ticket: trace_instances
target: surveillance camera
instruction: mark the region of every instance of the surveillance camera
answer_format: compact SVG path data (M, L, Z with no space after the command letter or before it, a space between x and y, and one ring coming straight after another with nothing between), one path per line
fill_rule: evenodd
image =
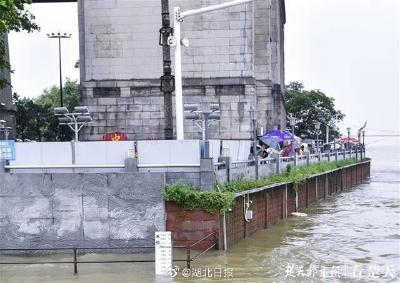
M189 47L189 39L188 38L184 38L182 39L181 40L181 44L186 47Z
M169 36L167 42L167 44L170 46L174 46L172 47L176 46L176 41L175 37L171 36Z

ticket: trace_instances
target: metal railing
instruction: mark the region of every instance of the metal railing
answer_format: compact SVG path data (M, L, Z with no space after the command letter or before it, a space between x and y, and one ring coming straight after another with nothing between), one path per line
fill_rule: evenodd
M200 167L200 164L138 164L137 167L140 168L166 168L177 167L181 168L190 167Z
M201 239L197 241L191 245L187 247L186 246L187 252L187 259L186 257L187 268L189 268L189 270L191 266L191 262L194 261L207 252L213 248L215 248L217 244L216 237L216 232L214 231ZM205 249L203 250L192 258L191 255L191 251L193 248L211 237L215 238L214 239L214 243L209 246Z
M63 252L72 251L72 260L50 261L14 261L4 262L0 261L0 265L27 265L50 264L73 264L74 275L78 273L78 264L87 264L106 263L110 264L115 263L138 263L155 262L155 259L139 260L100 260L80 261L78 257L80 251L101 251L132 250L155 249L155 246L135 246L137 247L109 248L88 248L84 247L62 248L24 248L12 249L0 249L0 254L3 254L4 252L11 253L11 252L15 253L30 252L30 253L37 252L50 252L65 251ZM186 261L186 259L177 259L173 261Z
M156 246L131 246L129 247L92 248L86 247L72 247L50 248L12 248L0 249L0 255L4 255L6 253L11 256L16 256L22 253L30 255L35 252L41 252L43 255L46 251L51 253L60 252L71 252L71 260L62 260L58 261L54 260L36 261L19 261L17 260L4 262L0 260L0 265L29 265L52 264L72 264L73 266L74 274L78 274L78 264L103 264L126 263L150 263L155 262L155 258L151 259L141 259L131 260L127 259L119 260L85 260L83 261L79 260L79 252L98 251L148 250L154 250ZM172 259L173 262L186 262L187 268L190 268L192 262L213 248L217 247L216 232L212 232L203 238L188 246L178 246L180 245L170 247L174 249L186 249L186 259ZM214 237L212 244L193 257L191 257L191 250L198 245L211 237ZM132 254L138 254L137 252Z

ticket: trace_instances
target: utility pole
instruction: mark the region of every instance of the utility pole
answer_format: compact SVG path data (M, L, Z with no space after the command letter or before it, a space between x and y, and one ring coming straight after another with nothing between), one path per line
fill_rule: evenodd
M163 92L164 98L165 130L164 128L165 139L169 140L173 140L173 128L172 105L172 93L175 87L174 82L174 77L171 70L171 64L170 47L168 43L168 38L173 34L173 30L170 26L169 4L169 0L161 0L161 6L162 26L160 30L159 45L162 46L163 54L163 75L160 79L161 81L160 90Z

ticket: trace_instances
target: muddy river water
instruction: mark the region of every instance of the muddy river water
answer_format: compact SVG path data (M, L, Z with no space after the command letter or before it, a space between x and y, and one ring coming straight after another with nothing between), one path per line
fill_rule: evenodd
M211 251L192 263L193 270L183 270L184 263L177 264L175 282L205 282L211 280L215 282L400 282L400 137L395 137L367 139L368 155L373 158L371 177L369 181L347 192L335 195L307 210L308 217L290 217L272 228L258 232L231 248L228 252ZM154 264L148 263L130 264L126 262L112 265L98 264L90 264L79 266L79 274L74 277L71 265L38 265L0 266L0 282L154 282ZM91 254L83 256L82 260L98 259L100 255ZM184 258L184 252L175 251L174 258ZM128 256L105 255L111 259L120 259ZM152 258L152 253L139 258ZM52 256L61 260L63 256Z

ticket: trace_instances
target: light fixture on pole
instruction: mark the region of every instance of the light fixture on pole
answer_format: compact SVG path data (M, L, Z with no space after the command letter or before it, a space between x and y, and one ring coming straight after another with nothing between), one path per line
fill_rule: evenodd
M51 39L58 39L59 53L59 70L60 96L60 107L63 107L63 93L62 74L62 58L61 53L62 55L61 48L61 39L66 39L71 38L72 34L63 33L57 32L59 33L55 33L47 34L47 37Z
M174 7L174 35L168 38L168 44L175 47L175 100L176 130L177 140L184 140L183 117L183 101L182 94L183 96L182 83L182 64L181 59L182 53L181 44L187 47L189 43L187 39L181 39L181 24L185 18L195 15L202 14L209 12L234 6L248 3L254 0L235 0L228 2L224 3L196 9L185 11L181 11L180 7Z
M294 149L295 142L294 133L294 129L296 122L295 118L294 116L290 116L289 121L290 127L291 125L292 139L292 147L291 145L292 156L295 156L295 147Z
M8 140L9 134L12 129L13 128L6 125L6 121L4 120L0 120L0 132L4 133L5 139L6 140Z
M319 142L318 137L319 139L320 125L321 125L320 122L318 122L318 121L314 123L316 131L316 142L317 152L319 152Z
M87 106L78 106L74 108L74 112L73 113L69 113L68 109L65 107L58 107L54 108L54 113L57 117L59 121L59 125L68 125L70 129L74 132L75 136L75 141L78 142L78 134L81 129L85 126L92 122L92 118L89 111Z
M219 104L213 103L201 103L199 104L185 104L184 109L185 119L192 120L199 123L195 124L202 130L202 143L201 154L202 158L209 158L209 139L208 130L211 121L220 120L220 109Z

